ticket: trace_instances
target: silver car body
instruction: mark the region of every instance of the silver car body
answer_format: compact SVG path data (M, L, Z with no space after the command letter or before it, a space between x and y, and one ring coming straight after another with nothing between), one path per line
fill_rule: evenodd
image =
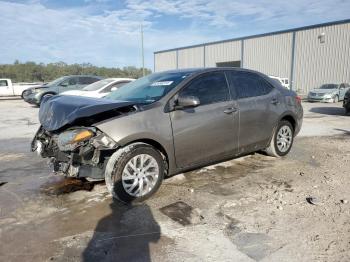
M98 129L107 134L122 147L137 140L156 144L162 147L166 154L169 162L169 174L176 173L248 153L266 148L271 138L274 129L283 117L289 117L295 123L295 135L299 132L302 123L303 111L296 103L290 92L281 86L276 86L272 92L264 96L240 99L200 106L194 109L176 110L168 109L170 100L194 78L209 72L231 70L233 69L204 69L193 75L176 87L160 100L141 111L127 116L110 119L95 125ZM227 114L223 111L232 108L237 110L232 114ZM270 81L268 77L259 73L266 81ZM252 71L240 69L234 69L244 71ZM271 80L271 84L276 83Z
M190 75L183 80L158 101L145 105L133 105L126 101L121 105L105 104L110 108L108 112L102 112L105 103L110 102L105 99L96 100L99 107L95 114L102 118L94 118L91 107L87 107L82 104L76 106L85 110L78 114L79 110L74 110L71 104L80 102L71 96L66 96L63 105L70 105L66 116L62 108L55 108L50 103L61 98L59 97L50 98L44 102L41 111L41 123L54 123L50 130L39 129L32 143L32 151L40 149L40 154L45 157L49 157L54 160L57 166L64 165L65 175L80 177L90 176L96 178L103 178L105 165L96 162L96 157L76 164L68 163L69 159L77 159L72 155L77 153L54 151L52 144L57 144L57 138L68 129L81 128L82 118L94 123L84 126L93 129L100 134L113 140L111 150L104 154L108 161L109 154L134 142L144 142L152 145L164 155L167 161L167 174L170 175L250 153L267 147L278 124L282 119L287 120L293 125L295 136L299 132L302 124L303 112L300 102L293 91L288 90L267 76L251 70L227 68L211 68L207 69L189 69ZM227 101L200 105L194 108L175 109L174 103L179 93L194 80L213 72L221 72L225 75L228 97ZM264 95L237 99L235 87L228 76L228 72L244 72L257 75L272 88L270 92ZM90 147L98 142L94 136L84 147ZM92 98L78 98L85 102L93 101ZM116 114L106 117L112 108ZM100 157L100 153L96 147L94 152ZM54 120L50 119L56 114L59 116ZM53 143L47 141L54 139ZM71 112L76 112L73 116Z

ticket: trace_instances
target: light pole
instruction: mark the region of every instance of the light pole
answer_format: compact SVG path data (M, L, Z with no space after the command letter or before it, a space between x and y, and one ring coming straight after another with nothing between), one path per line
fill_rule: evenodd
M141 22L141 41L142 57L142 72L143 76L145 76L145 72L144 61L144 49L143 34L143 25Z

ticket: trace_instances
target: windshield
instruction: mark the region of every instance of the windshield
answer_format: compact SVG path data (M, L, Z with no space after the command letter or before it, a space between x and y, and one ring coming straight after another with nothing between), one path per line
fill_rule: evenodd
M98 90L108 84L116 80L112 79L105 79L103 80L98 81L86 86L86 87L83 88L84 91L94 91Z
M152 103L160 99L164 96L171 90L175 87L193 72L185 71L187 72L179 72L171 73L167 72L161 73L155 73L141 78L133 82L131 82L110 93L106 98L117 100L128 101L133 101L141 103Z
M320 89L337 89L338 87L338 85L334 84L325 84L321 86Z
M61 77L50 82L44 85L49 86L55 86L61 83L66 77L64 76L62 77Z

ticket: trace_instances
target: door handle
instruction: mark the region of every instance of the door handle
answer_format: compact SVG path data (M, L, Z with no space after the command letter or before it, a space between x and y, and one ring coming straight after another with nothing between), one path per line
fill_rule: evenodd
M277 105L278 103L279 105L279 102L277 98L273 98L275 99L272 99L271 104Z
M233 107L231 107L226 109L225 108L224 113L229 114L233 113L239 110L237 109L239 108Z

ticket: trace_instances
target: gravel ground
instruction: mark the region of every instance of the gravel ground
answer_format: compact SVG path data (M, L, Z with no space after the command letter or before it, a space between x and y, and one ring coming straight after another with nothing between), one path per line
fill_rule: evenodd
M91 191L91 185L65 180L53 174L43 160L28 151L30 139L37 127L37 110L19 100L0 101L0 181L8 182L0 187L0 261L208 261L350 261L350 183L349 172L350 150L350 117L345 117L340 104L304 103L305 115L303 128L288 156L278 159L259 154L255 154L166 179L159 191L154 197L142 204L134 206L125 206L112 201L103 184L96 184Z

